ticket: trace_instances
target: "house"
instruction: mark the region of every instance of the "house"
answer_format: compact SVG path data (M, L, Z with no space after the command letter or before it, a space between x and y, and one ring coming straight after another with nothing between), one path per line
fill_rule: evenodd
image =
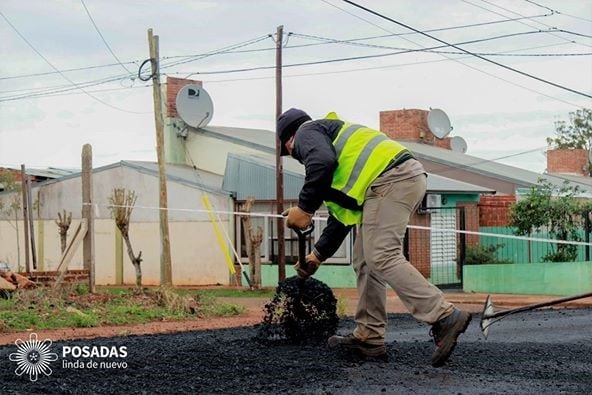
M159 182L157 164L152 162L124 161L93 169L93 212L95 220L95 271L97 284L134 284L135 275L120 233L111 217L109 198L114 188L123 188L134 191L137 196L131 219L129 234L135 255L142 250L143 285L154 285L160 283ZM222 177L202 170L198 171L187 165L167 165L167 179L169 214L169 227L173 268L173 281L175 285L196 285L229 284L229 271L224 259L226 244L220 245L213 231L213 225L202 199L206 195L213 208L218 211L232 210L233 206L230 194L221 190ZM71 212L73 219L70 229L70 238L81 217L82 198L81 173L76 173L32 185L33 200L39 202L34 218L38 271L55 271L61 255L60 241L56 221L59 212ZM18 222L4 215L0 220L0 260L8 262L12 270L21 271L24 266L24 249L23 237L14 229ZM232 232L232 217L227 214L218 214L219 226L225 232ZM82 269L82 252L79 248L70 265L69 269ZM5 201L13 196L9 193L0 193L0 200ZM230 241L234 235L226 233Z
M275 199L275 132L266 130L219 127L206 125L196 128L186 125L178 114L175 102L176 93L187 84L202 85L199 81L185 80L167 77L165 131L165 156L168 163L189 164L197 168L223 176L222 189L233 196L235 206L234 211L238 211L249 196L257 200L253 211L268 215L253 218L254 226L261 226L263 231L262 260L264 264L262 272L264 285L274 285L277 281L277 237ZM457 181L445 176L431 174L428 178L428 193L424 207L412 220L412 224L425 227L434 226L440 227L451 226L456 227L457 211L464 210L465 205L477 205L482 194L495 194L494 189L467 182ZM436 283L455 283L459 282L457 270L457 243L455 234L432 234L426 230L412 229L405 249L411 262L427 277ZM353 286L354 276L349 265L351 261L352 239L350 235L335 255L323 265L316 276L332 286ZM284 178L284 207L297 203L298 195L304 180L303 167L292 158L286 156L283 160ZM297 239L294 233L286 231L286 246L287 264L293 264L297 258ZM240 221L235 220L236 248L245 263L247 257L244 232ZM310 245L319 237L324 226L324 221L318 219ZM467 218L466 224L474 224L479 220ZM326 216L326 210L320 209L317 215Z

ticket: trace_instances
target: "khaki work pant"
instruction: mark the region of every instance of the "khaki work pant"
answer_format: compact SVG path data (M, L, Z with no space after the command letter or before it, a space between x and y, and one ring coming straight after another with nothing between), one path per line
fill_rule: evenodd
M416 319L431 324L452 313L454 306L445 300L441 291L426 280L424 276L408 262L403 254L403 240L410 217L418 207L426 191L426 175L421 174L405 180L384 183L383 177L388 177L388 173L379 178L367 191L363 212L363 221L354 244L353 264L357 277L357 288L359 300L355 316L356 326L353 336L370 344L383 344L384 340L387 318L386 306L387 284L397 293L401 301Z

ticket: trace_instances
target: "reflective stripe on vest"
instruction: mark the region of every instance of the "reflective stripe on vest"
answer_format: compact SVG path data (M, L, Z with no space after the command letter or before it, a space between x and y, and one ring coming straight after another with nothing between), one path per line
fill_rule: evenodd
M337 157L338 165L333 176L332 188L340 191L355 200L361 206L364 202L366 191L370 184L378 177L391 161L407 151L403 146L380 132L360 125L352 124L344 124L333 142ZM333 202L324 202L333 216L345 225L352 225L361 223L363 213L359 211L346 209Z

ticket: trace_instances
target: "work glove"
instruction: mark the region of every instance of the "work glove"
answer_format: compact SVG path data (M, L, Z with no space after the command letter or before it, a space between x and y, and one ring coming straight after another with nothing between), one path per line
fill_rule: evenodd
M287 216L286 226L292 229L306 230L311 226L313 214L308 213L298 207L292 207L282 212L282 216Z
M314 274L317 270L321 264L320 260L314 252L309 253L311 254L306 255L305 260L306 261L305 265L301 265L299 261L294 265L294 269L295 269L299 277L303 279L306 279Z

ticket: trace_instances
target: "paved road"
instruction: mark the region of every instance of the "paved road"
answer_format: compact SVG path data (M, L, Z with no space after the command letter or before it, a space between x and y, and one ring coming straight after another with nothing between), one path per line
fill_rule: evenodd
M13 373L17 363L9 361L8 355L17 351L15 346L0 347L0 394L58 393L91 394L138 393L261 394L377 394L383 393L462 394L592 394L592 308L581 309L536 311L510 316L491 327L489 339L485 341L478 328L479 316L475 317L448 364L442 368L433 368L428 364L434 346L428 336L428 327L418 323L408 315L394 314L389 316L388 343L389 362L365 361L347 354L330 350L321 344L297 345L261 342L256 340L256 327L162 335L121 337L56 343L51 348L60 358L51 364L53 371L49 378L41 374L37 382L30 383L28 376L18 377ZM126 347L127 356L120 358L62 358L63 347L94 346L113 348ZM63 366L64 361L125 362L127 367L77 368ZM345 333L353 328L353 320L346 319L341 322L339 331Z

